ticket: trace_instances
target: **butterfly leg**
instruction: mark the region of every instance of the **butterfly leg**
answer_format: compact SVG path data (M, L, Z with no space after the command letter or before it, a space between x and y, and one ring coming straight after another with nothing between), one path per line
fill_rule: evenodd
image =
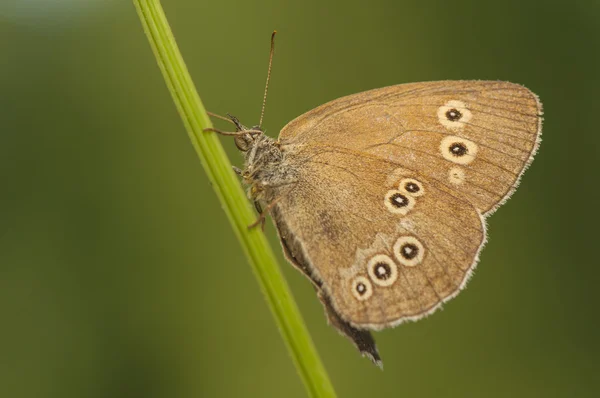
M241 124L237 118L228 113L227 114L227 115L232 123L236 126L237 131L240 131L247 130L247 128Z
M235 125L237 130L238 131L247 130L247 128L242 125L236 117L231 115L232 114L227 113L227 117L222 116L208 111L206 113L210 116L222 120L229 122Z
M259 214L259 216L257 220L252 224L247 227L250 229L257 227L255 226L261 225L262 230L264 231L264 226L266 218L266 216L270 210L274 207L280 198L276 198L268 204L266 208L263 210L259 202L254 200L254 204L256 209Z
M205 128L204 127L203 132L213 132L221 135L228 136L242 136L248 134L261 134L264 133L260 130L254 129L250 129L239 131L231 132L223 131L218 129L212 128Z
M228 118L210 112L206 112L211 116L230 122L234 124L236 128L236 132L228 132L213 128L206 128L202 130L205 132L215 132L215 133L227 136L241 136L247 134L261 134L264 132L257 126L249 129L240 123L238 119L234 116L227 114Z
M255 208L259 215L258 219L252 224L248 226L248 229L251 229L259 225L261 226L261 230L264 232L265 223L266 219L265 213L264 213L260 204L258 201L254 201L254 204Z
M233 171L237 174L236 175L240 176L241 177L243 173L243 170L235 166L232 166Z

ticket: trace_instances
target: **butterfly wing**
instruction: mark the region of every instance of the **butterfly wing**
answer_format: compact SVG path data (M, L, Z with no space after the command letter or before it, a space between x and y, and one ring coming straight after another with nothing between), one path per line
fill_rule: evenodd
M341 98L314 109L291 122L281 131L280 140L283 147L299 143L330 145L373 154L399 163L410 169L415 169L433 179L447 184L471 202L483 215L492 212L512 194L522 173L532 160L538 146L541 129L541 105L536 95L520 85L493 81L442 81L436 82L406 84L378 89Z
M286 156L286 167L293 168L297 176L296 183L272 190L272 197L278 199L272 213L293 257L301 258L307 274L320 285L335 310L343 320L358 328L379 329L424 316L458 293L475 265L486 235L482 214L490 213L512 193L522 172L531 161L539 140L541 108L536 96L523 87L507 82L438 82L409 84L375 90L338 99L315 109L289 123L280 133L280 145Z
M302 173L293 187L277 201L273 214L288 251L305 266L305 274L318 283L341 318L358 328L378 329L394 325L406 319L414 319L429 313L460 290L476 261L478 252L485 239L485 229L478 211L472 204L443 185L414 171L406 169L393 162L345 151L340 152L328 148L307 157L302 155L297 159L303 163ZM420 190L418 194L407 192L405 184L418 184Z

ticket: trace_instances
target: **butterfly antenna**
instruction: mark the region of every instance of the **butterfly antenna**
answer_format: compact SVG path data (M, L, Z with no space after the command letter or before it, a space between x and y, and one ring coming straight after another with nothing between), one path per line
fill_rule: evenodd
M259 123L259 127L262 126L263 119L266 105L267 94L270 80L272 66L272 62L274 53L274 43L275 36L277 32L274 30L271 36L270 52L268 70L267 78L264 93L260 119Z

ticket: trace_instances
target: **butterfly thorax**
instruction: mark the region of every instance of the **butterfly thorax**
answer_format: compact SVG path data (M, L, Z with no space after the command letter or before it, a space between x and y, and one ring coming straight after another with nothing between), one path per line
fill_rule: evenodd
M248 194L251 199L256 200L263 200L268 202L274 200L275 192L279 187L288 185L296 180L297 174L289 164L285 162L286 154L277 141L261 132L257 133L243 135L236 139L236 144L245 156L245 165L242 175L244 183L249 186Z

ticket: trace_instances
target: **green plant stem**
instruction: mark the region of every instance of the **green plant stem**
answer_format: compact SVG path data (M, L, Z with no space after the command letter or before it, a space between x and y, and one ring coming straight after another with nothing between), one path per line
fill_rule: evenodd
M317 397L335 397L335 392L306 328L286 282L282 275L274 255L263 233L257 227L249 231L248 226L254 222L256 217L218 139L214 133L207 133L202 130L212 126L180 53L159 0L133 0L147 37L151 45L162 73L194 147L257 278L285 342L310 396Z

